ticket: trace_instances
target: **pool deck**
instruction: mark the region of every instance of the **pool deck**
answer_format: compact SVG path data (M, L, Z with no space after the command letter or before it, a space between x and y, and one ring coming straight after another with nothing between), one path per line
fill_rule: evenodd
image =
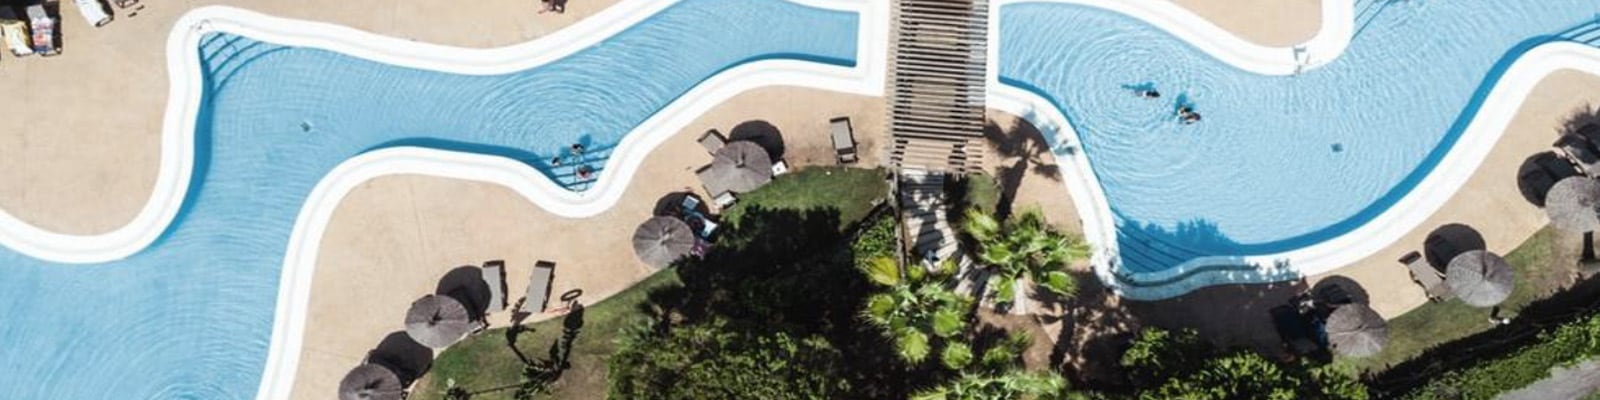
M650 216L657 200L667 193L688 189L705 196L693 171L712 159L695 140L708 128L728 133L736 124L758 119L773 124L785 140L785 159L794 167L834 164L827 119L837 116L851 116L863 158L859 165L877 165L884 112L882 98L836 94L812 89L777 87L746 92L704 114L651 153L619 203L599 215L581 219L564 218L545 211L503 187L493 184L404 175L383 177L366 182L346 196L329 223L315 270L301 355L291 398L314 398L337 391L338 380L388 333L403 329L403 314L413 299L432 292L441 278L452 269L494 259L507 260L508 301L515 302L527 288L529 268L539 259L557 263L552 297L576 288L584 291L580 301L591 304L632 285L652 272L634 257L630 241L635 227ZM510 313L491 315L491 326L507 327ZM789 107L797 99L828 99L799 107ZM558 316L546 314L528 318L532 321Z
M1187 9L1247 41L1266 46L1284 47L1299 44L1310 39L1321 29L1322 19L1321 0L1170 0L1176 4Z

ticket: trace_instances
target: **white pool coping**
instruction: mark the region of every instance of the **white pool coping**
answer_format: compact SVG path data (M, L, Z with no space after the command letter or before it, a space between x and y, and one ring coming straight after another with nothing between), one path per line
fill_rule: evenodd
M999 83L995 66L990 66L988 106L1021 116L1040 128L1061 164L1064 183L1083 222L1086 240L1096 249L1090 260L1098 277L1123 297L1142 300L1171 298L1205 286L1218 284L1274 282L1328 272L1357 262L1393 244L1433 215L1464 185L1487 156L1536 84L1558 70L1569 69L1600 75L1600 48L1569 42L1553 42L1534 47L1515 60L1491 90L1456 143L1427 176L1393 205L1356 229L1323 242L1290 251L1234 257L1201 257L1163 271L1144 273L1120 272L1115 220L1098 179L1081 150L1079 135L1057 108L1047 100L1025 90ZM1352 0L1323 0L1323 29L1305 44L1282 48L1262 47L1245 41L1171 3L1163 1L1039 0L998 0L999 5L1038 2L1084 4L1111 9L1145 21L1171 33L1224 62L1244 70L1271 75L1297 74L1323 65L1338 57L1348 45L1354 22ZM997 62L995 36L991 35L991 63ZM991 32L998 32L999 20L991 19Z

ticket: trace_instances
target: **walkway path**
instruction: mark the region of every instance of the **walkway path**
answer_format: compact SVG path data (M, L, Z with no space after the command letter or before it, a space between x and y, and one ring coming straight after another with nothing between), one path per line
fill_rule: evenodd
M1594 394L1600 394L1600 360L1591 360L1570 368L1554 368L1550 377L1518 390L1502 394L1497 400L1573 400L1582 399Z

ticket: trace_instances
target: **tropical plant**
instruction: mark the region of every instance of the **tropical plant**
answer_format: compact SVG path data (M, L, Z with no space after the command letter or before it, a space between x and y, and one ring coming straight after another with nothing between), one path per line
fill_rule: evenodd
M1186 330L1174 332L1149 327L1140 332L1119 362L1127 371L1141 399L1234 399L1241 398L1264 399L1299 399L1364 400L1368 398L1367 388L1350 367L1341 365L1279 364L1251 351L1236 351L1220 354L1204 344L1194 332Z
M942 364L952 369L960 369L974 359L971 347L961 340L969 325L972 300L949 289L946 284L957 268L953 263L943 263L932 271L922 268L902 269L891 257L877 257L857 266L880 290L867 298L862 315L869 322L880 329L893 343L900 358L912 364L922 363L942 342L944 349L939 353Z
M1048 226L1037 211L1030 210L1003 222L976 209L969 209L965 215L964 231L978 243L977 257L982 263L995 271L994 281L997 303L1007 304L1014 298L1017 279L1027 278L1051 293L1062 296L1070 296L1076 292L1077 286L1074 278L1065 271L1069 263L1089 257L1090 247L1079 237L1059 232Z
M757 329L741 329L726 321L716 320L704 323L675 327L665 334L638 327L628 330L619 340L619 348L609 361L608 398L633 399L831 399L845 397L850 384L840 375L845 362L842 353L821 337L796 337L780 332L762 332Z
M972 374L964 374L939 387L913 395L913 400L999 400L1032 399L1039 400L1065 398L1067 386L1062 376L1046 373L1029 373L1014 368L996 375Z

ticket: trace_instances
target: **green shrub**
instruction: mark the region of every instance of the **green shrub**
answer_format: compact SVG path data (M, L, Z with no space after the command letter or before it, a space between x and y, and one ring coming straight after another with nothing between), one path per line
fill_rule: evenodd
M1541 333L1535 342L1501 357L1482 359L1464 368L1440 374L1430 382L1419 386L1405 397L1412 399L1490 398L1501 393L1521 388L1547 377L1551 368L1571 365L1600 355L1600 314L1562 326L1552 331Z
M897 249L896 221L887 214L868 220L856 240L851 245L855 265L864 265L874 259L883 258L899 259L895 253Z

